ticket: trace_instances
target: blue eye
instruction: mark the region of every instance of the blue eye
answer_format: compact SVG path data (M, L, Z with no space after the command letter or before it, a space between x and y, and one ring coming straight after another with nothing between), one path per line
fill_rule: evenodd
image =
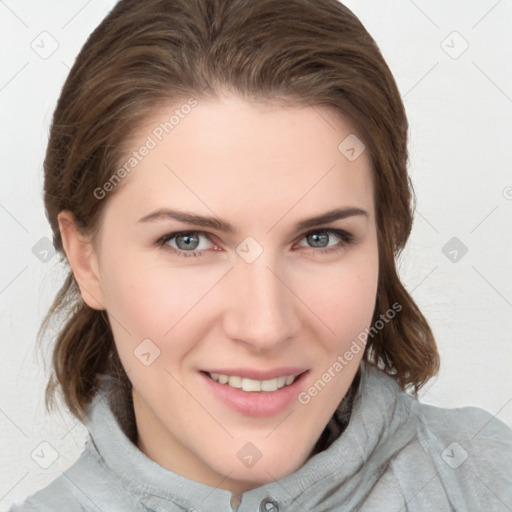
M158 241L161 246L167 245L168 248L172 250L177 254L181 256L201 256L208 247L204 247L204 244L201 244L201 238L209 239L205 233L191 231L193 232L187 232L171 233L163 237Z
M324 249L318 252L331 252L331 250L337 250L354 241L354 237L345 231L336 229L324 229L307 233L304 237L311 246L313 248ZM330 244L332 237L339 239L339 243Z
M188 231L184 232L175 232L165 235L158 240L157 245L160 247L170 251L179 256L190 257L196 257L204 255L207 250L215 246L211 241L208 233L197 231ZM321 229L309 232L302 236L301 241L306 240L309 245L298 244L301 247L305 247L313 250L314 253L328 253L343 249L355 241L355 237L346 231L338 229ZM201 239L207 240L207 242L202 244ZM332 243L334 237L334 243Z

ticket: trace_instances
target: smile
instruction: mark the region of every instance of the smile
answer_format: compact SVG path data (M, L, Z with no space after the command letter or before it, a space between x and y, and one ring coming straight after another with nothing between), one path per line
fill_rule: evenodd
M297 367L281 367L272 369L262 370L242 368L211 368L199 372L208 392L213 398L228 406L232 410L245 416L258 417L270 417L284 412L292 407L298 395L303 389L305 380L310 369Z

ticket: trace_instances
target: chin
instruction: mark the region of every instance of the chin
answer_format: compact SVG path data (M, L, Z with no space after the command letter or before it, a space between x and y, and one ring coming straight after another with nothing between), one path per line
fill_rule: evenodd
M307 459L310 452L293 449L284 451L269 447L260 452L248 443L245 450L240 451L235 464L234 465L232 459L225 461L225 464L215 464L212 468L218 473L225 475L229 475L229 480L238 483L231 490L248 490L283 478L293 473L301 467ZM269 455L264 455L266 450Z

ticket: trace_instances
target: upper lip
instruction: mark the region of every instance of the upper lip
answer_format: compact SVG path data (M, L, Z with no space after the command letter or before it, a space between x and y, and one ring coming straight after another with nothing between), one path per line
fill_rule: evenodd
M274 379L283 376L290 376L292 375L297 376L308 370L307 368L291 367L280 367L280 368L261 370L242 368L206 369L202 371L209 373L216 373L231 376L238 376L245 378L262 381Z

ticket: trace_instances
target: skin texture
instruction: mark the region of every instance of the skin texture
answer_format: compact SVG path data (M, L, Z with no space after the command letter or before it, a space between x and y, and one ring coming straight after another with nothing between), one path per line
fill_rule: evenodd
M100 229L94 242L77 232L70 211L58 215L65 249L85 302L95 309L106 309L123 366L132 382L139 448L161 466L202 483L230 490L235 494L292 473L303 465L333 412L349 388L362 357L362 349L307 405L295 400L285 410L267 417L248 416L237 412L213 395L200 370L207 368L247 368L265 370L289 366L309 369L300 390L307 390L344 354L358 334L370 325L377 290L378 253L370 158L367 152L350 162L337 147L354 130L325 107L286 107L265 103L252 103L230 94L214 101L202 100L154 147L107 197ZM141 218L162 207L226 220L236 228L233 234L169 219L138 223ZM157 241L167 233L202 231L196 257L176 255L176 238L159 247ZM362 208L368 215L356 215L296 232L295 223L337 208ZM176 108L175 104L157 108L130 140L131 152L141 147L155 128ZM325 236L325 228L344 229L356 238L349 245L333 234L322 244L339 249L326 254L305 235L312 232ZM160 355L146 367L133 353L145 338L160 350ZM250 442L261 453L261 459L249 468L236 454ZM263 252L250 264L236 250L248 236L252 237L250 252L259 246Z

